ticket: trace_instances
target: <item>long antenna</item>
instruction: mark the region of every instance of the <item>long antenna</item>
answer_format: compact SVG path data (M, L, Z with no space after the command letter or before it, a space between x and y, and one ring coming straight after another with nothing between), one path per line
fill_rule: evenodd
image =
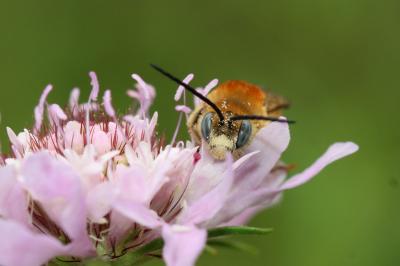
M192 87L166 71L158 66L153 64L150 64L153 68L165 76L182 86L189 91L194 95L206 103L215 110L221 122L225 119L224 118L222 111L217 107L218 106L206 97L197 91Z
M264 116L252 115L241 115L239 116L233 116L229 118L229 119L233 121L238 120L265 120L269 121L286 123L291 124L295 123L296 122L292 120L280 119L282 118Z

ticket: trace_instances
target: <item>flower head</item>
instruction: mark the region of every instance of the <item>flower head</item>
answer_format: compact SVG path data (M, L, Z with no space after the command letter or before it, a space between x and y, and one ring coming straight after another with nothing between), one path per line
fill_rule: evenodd
M314 164L301 173L287 179L287 168L279 159L287 147L290 139L288 125L280 123L271 123L260 131L242 158L235 161L229 155L225 161L215 161L204 149L196 147L190 142L180 142L164 145L163 140L158 138L155 131L158 116L155 112L150 119L147 115L156 91L136 74L131 75L136 82L136 90L128 90L128 95L140 102L140 109L135 113L117 116L111 102L111 91L105 90L102 103L97 102L100 88L95 73L90 72L92 91L88 100L84 104L79 104L79 89L72 90L68 108L62 108L58 105L47 103L46 98L52 89L50 85L46 87L35 110L35 126L17 134L7 127L7 132L11 143L12 155L4 156L0 172L0 250L0 265L40 265L55 258L81 261L96 257L106 260L114 260L139 250L151 242L160 238L164 239L164 246L161 254L167 265L182 266L193 265L207 242L207 229L230 225L243 225L257 212L278 202L284 190L296 187L308 181L330 163L356 151L358 146L350 142L333 144ZM185 103L177 106L176 110L186 113L190 111ZM200 92L206 93L218 82L214 80ZM178 88L176 99L180 98L183 89ZM189 75L185 82L192 80L193 75Z

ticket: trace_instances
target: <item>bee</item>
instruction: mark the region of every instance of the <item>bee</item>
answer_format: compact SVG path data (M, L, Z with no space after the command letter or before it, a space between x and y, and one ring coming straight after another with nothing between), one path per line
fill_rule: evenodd
M259 130L272 121L287 123L293 123L294 121L279 118L283 109L288 108L289 104L284 98L270 93L265 93L260 87L245 81L235 80L226 81L215 88L206 96L202 95L192 87L156 65L150 65L155 69L167 77L180 85L197 97L203 101L190 115L187 124L189 132L196 144L200 146L203 141L207 150L216 160L224 160L228 151L233 154L234 159L240 158L245 152L245 150L250 144Z

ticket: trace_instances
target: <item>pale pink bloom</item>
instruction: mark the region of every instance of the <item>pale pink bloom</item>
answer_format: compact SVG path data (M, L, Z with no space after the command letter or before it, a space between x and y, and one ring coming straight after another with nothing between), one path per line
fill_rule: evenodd
M219 81L218 79L213 79L203 88L197 88L197 91L201 93L201 94L205 96L215 87L216 87ZM194 105L197 106L201 103L201 100L196 97L194 97Z
M140 108L139 111L143 113L140 115L146 115L155 97L155 90L153 86L149 84L146 83L140 76L136 74L132 74L132 78L137 82L135 86L137 90L128 90L127 93L131 98L138 100L140 104Z
M89 75L91 79L92 90L89 97L89 101L96 101L99 93L99 84L96 73L92 71L89 74Z
M111 117L115 117L115 111L111 103L111 92L110 90L106 90L104 94L103 100L104 106L104 108L108 116L109 115Z
M174 97L175 101L179 101L183 94L184 94L185 90L183 86L179 86ZM189 74L183 79L183 81L185 84L189 84L192 79L193 81L194 75L192 74L193 73Z
M49 84L45 89L40 98L39 104L36 107L34 111L35 118L36 122L35 127L36 130L40 129L40 128L42 124L42 118L43 116L46 99L48 95L51 91L53 87Z
M192 111L191 108L185 105L177 105L175 108L176 111L182 112L186 114L188 114Z
M111 102L111 92L106 90L102 103L98 103L99 86L96 75L91 71L92 89L88 103L79 104L79 89L73 89L68 106L65 110L55 104L46 104L46 98L51 90L51 85L46 88L35 110L35 128L17 134L7 127L13 155L5 158L0 170L0 265L10 266L17 265L41 265L60 256L83 261L88 258L97 257L110 260L134 251L158 238L164 238L163 258L168 266L193 266L206 243L208 229L228 225L243 225L256 213L277 203L285 190L296 187L308 181L330 163L355 152L358 148L353 142L334 143L317 161L304 171L288 179L286 167L279 159L287 147L290 139L288 124L274 122L260 130L244 156L235 161L228 155L226 161L216 161L202 148L195 147L191 142L166 145L156 136L157 112L150 119L146 115L155 95L154 88L135 74L131 76L137 81L136 91L129 91L129 95L140 102L140 108L137 113L117 117ZM214 79L201 92L205 94L218 83ZM190 108L185 105L175 108L182 112L188 112ZM49 120L43 121L45 110ZM178 88L177 101L182 92ZM194 77L189 75L186 82Z

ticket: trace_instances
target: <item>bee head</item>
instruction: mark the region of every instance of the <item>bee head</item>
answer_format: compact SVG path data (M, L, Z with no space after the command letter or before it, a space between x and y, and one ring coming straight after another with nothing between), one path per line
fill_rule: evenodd
M202 116L198 125L200 128L201 135L204 141L206 142L208 150L214 158L221 160L225 158L227 152L232 153L236 157L240 157L240 150L247 145L252 137L252 124L249 120L235 121L228 118L233 115L229 112L224 114L227 118L223 120L219 120L218 116L213 112L208 112Z

